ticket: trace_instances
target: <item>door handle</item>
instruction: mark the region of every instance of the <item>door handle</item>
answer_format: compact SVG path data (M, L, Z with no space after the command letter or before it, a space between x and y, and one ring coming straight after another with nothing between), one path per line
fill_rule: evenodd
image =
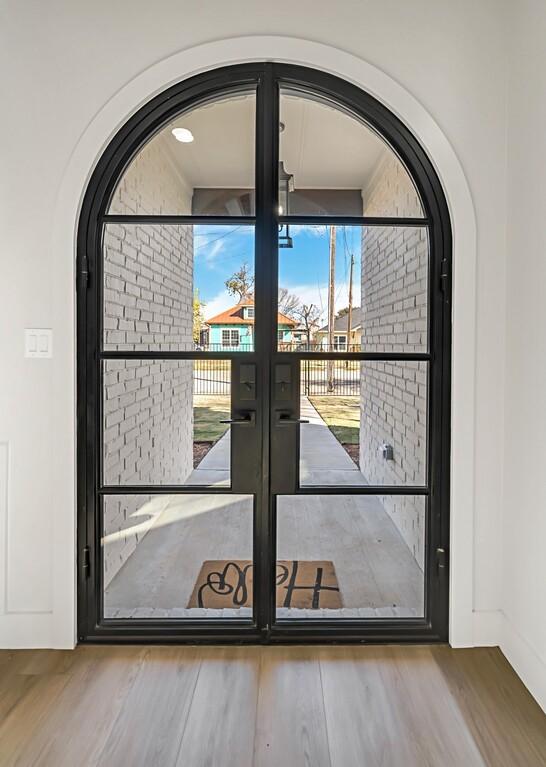
M309 423L309 419L296 418L292 417L289 413L277 412L276 417L277 425L279 426L299 424L304 424Z
M223 419L219 421L219 423L226 424L245 426L254 426L256 419L256 415L254 411L247 411L249 412L242 413L240 417L229 419Z

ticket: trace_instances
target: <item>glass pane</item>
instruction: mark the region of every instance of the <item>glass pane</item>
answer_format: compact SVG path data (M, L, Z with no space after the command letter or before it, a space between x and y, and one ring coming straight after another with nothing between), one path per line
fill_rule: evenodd
M292 226L283 229L288 232L289 240L280 240L279 259L279 293L278 348L282 351L420 352L427 350L428 244L428 230L422 227Z
M419 196L408 173L391 147L358 117L329 100L314 94L282 89L280 100L280 142L279 199L280 215L311 215L420 217L424 215Z
M427 228L375 227L365 227L362 231L362 265L361 284L362 318L362 349L371 352L422 352L428 349L428 313L427 309L428 293L428 272L429 250L428 232Z
M339 486L378 485L405 485L422 486L426 484L427 429L427 362L406 362L346 361L337 359L328 361L306 360L301 361L301 417L309 421L300 426L300 486L328 485Z
M143 496L139 495L105 496L103 503L103 535L102 542L104 617L113 619L252 618L252 573L247 571L252 559L253 496L221 494ZM247 578L239 585L239 574Z
M169 351L253 351L254 345L254 228L250 226L168 225L106 224L104 234L103 342L105 350Z
M277 503L277 619L349 618L362 619L422 617L424 613L424 558L426 518L426 499L421 496L375 496L355 495L317 496L279 496Z
M255 202L254 179L255 137L255 91L222 96L178 115L158 132L136 155L122 176L112 198L108 213L122 215L138 214L143 215L171 214L176 215L253 215Z
M103 472L105 485L163 485L168 484L230 486L230 427L220 422L231 417L230 362L226 360L108 360L103 363Z

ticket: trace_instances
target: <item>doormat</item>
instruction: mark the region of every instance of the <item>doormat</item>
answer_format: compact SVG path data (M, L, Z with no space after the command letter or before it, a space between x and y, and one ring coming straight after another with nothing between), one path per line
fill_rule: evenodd
M292 560L277 562L276 573L276 607L317 609L321 608L336 609L343 607L333 561L313 561ZM252 606L253 579L253 566L250 560L210 560L204 562L201 568L187 607L192 608L239 608Z

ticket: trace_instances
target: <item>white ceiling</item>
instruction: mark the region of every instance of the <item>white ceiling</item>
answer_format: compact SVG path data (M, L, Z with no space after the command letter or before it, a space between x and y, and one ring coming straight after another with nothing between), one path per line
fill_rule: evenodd
M170 143L171 156L177 159L179 169L190 187L233 188L250 188L254 187L255 119L255 96L248 95L228 98L200 107L176 119L164 129L165 141ZM190 129L194 136L194 141L188 144L180 143L170 134L173 127L184 127Z
M280 156L286 171L294 176L295 188L329 189L361 189L365 187L370 176L385 152L389 151L385 144L365 125L338 109L310 98L281 94L280 118L285 127L280 140Z
M391 151L371 130L351 116L327 104L298 95L282 94L281 99L281 120L285 126L280 139L280 156L288 172L294 175L295 188L328 189L362 189L385 153ZM253 94L227 98L198 108L174 120L154 140L168 145L170 157L175 159L180 172L190 187L231 188L252 188L254 183L254 156L255 100ZM171 134L172 127L188 127L194 135L194 142L186 144L176 141Z

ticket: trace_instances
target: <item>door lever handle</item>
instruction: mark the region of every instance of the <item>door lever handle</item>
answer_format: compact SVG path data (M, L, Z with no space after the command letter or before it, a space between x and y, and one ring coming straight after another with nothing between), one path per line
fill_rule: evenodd
M256 415L254 411L250 411L245 413L242 413L240 417L229 419L223 419L219 421L219 423L226 424L238 425L243 426L251 426L255 425L255 419Z
M293 418L289 413L277 412L276 417L277 425L282 426L287 425L300 424L304 424L309 423L309 419L297 418Z

